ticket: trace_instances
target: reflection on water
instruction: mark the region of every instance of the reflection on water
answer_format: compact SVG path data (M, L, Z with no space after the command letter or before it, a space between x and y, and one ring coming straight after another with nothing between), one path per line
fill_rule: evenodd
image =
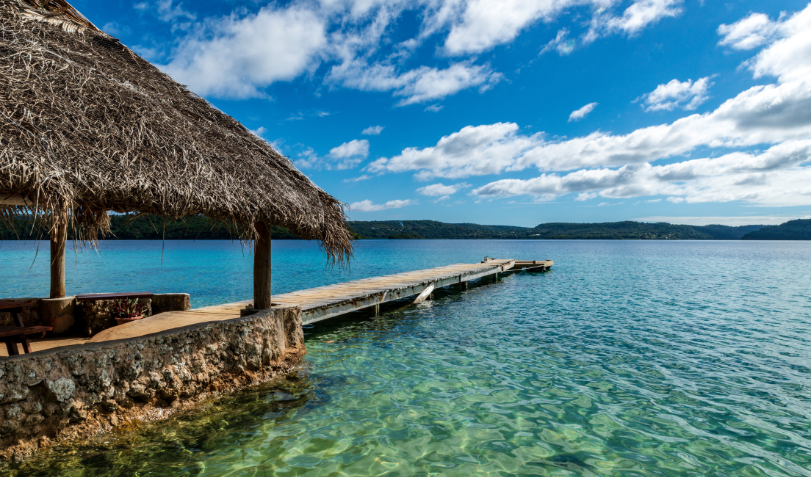
M5 470L12 475L94 476L99 475L469 475L474 474L572 476L811 476L811 310L810 287L811 244L712 242L463 242L381 242L362 243L351 278L429 266L472 260L483 255L556 260L555 270L542 276L519 274L463 292L437 294L435 301L387 311L378 318L357 316L306 328L307 357L297 374L218 400L170 420L104 436L90 443L56 448ZM321 268L315 260L294 279L312 286ZM312 253L298 248L290 254Z

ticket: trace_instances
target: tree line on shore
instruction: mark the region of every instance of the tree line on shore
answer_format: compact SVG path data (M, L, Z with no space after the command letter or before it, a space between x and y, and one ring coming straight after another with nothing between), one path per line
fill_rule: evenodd
M602 223L546 223L533 227L483 225L467 223L451 224L428 220L350 221L347 224L355 239L608 239L631 240L811 240L811 220L793 220L777 226L750 225L738 227L719 225L693 226L629 221ZM193 216L180 219L164 219L154 216L142 215L135 217L116 214L111 216L111 232L106 239L133 240L225 240L238 238L238 230L201 216ZM47 224L19 217L14 222L0 221L0 240L32 240L47 236ZM272 227L272 239L300 239L296 235L281 227Z

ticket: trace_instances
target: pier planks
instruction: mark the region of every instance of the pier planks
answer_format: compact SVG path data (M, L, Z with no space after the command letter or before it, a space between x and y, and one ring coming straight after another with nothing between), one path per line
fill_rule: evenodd
M495 277L499 274L517 269L549 269L553 261L517 261L513 259L490 259L483 262L474 264L457 264L429 269L363 279L272 296L272 303L279 304L299 305L302 310L302 323L312 323L336 317L351 312L373 307L377 310L380 304L412 296L417 296L431 286L438 288L466 283L471 280L487 277ZM232 319L240 316L240 310L254 301L246 300L241 302L205 307L187 311L167 312L140 320L138 334L153 333L197 323ZM136 332L135 327L125 326L111 328L100 333L89 341L94 342L128 338L128 334Z

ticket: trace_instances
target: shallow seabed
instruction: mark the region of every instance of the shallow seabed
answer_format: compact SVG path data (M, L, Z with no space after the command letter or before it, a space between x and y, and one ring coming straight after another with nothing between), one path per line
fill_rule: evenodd
M274 291L280 292L362 277L496 257L556 260L552 271L543 275L518 274L462 292L439 294L432 302L388 311L377 318L356 316L306 328L307 357L296 375L218 400L171 420L103 436L88 444L58 447L0 472L19 476L184 475L206 476L339 475L755 476L811 476L811 244L799 242L440 241L360 241L357 259L349 272L325 271L314 244L274 241ZM168 244L160 267L160 244L131 243L130 254L139 254L124 277L116 273L127 247L77 256L67 274L104 282L105 274L117 277L116 287L174 292L173 282L189 283L197 292L194 305L236 300L249 294L251 257L231 243ZM33 295L40 286L36 268L12 284L10 272L0 270L0 289ZM0 261L24 256L23 245L0 244ZM237 291L223 283L243 283ZM196 280L186 273L199 269Z

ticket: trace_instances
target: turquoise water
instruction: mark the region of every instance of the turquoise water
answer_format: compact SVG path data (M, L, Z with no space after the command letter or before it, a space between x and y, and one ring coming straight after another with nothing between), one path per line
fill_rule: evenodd
M230 396L173 419L79 445L58 448L4 471L12 475L193 475L197 476L348 475L747 476L809 476L811 465L811 242L505 241L360 241L356 259L348 272L326 270L313 243L274 241L274 293L346 280L493 257L556 260L552 271L543 275L518 274L464 291L437 295L434 301L384 312L379 318L356 316L306 328L307 357L297 373L281 381ZM117 242L103 245L98 255L81 253L68 261L68 292L138 290L191 292L195 306L232 301L250 296L252 257L229 242L167 243L161 266L161 243ZM0 296L41 295L47 288L46 261L40 256L31 269L32 245L0 243Z

